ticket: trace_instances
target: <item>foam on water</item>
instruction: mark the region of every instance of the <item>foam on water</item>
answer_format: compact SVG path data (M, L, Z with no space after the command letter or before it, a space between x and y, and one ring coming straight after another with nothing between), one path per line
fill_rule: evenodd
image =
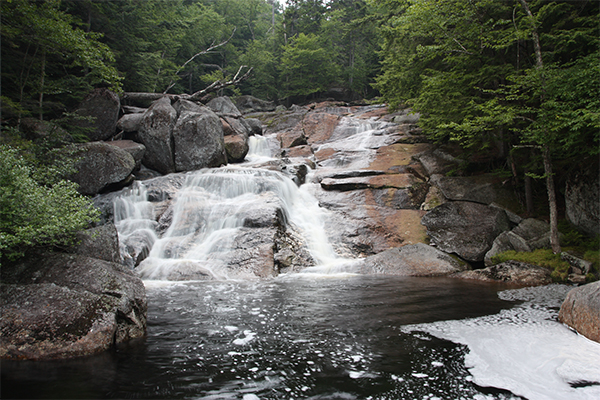
M557 321L557 308L570 287L562 285L552 285L546 287L530 288L501 292L500 297L507 300L521 300L523 304L495 315L472 319L447 321L403 327L404 332L423 331L440 338L468 346L465 362L477 385L504 389L530 400L567 399L600 399L600 345L574 333Z

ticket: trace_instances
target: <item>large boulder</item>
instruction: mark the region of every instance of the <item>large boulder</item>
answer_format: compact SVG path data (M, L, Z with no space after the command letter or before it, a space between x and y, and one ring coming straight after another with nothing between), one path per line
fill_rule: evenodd
M117 229L113 223L107 223L102 225L78 232L77 237L78 244L73 248L74 253L83 254L89 257L111 262L120 262L120 258L118 235Z
M171 102L168 97L163 97L153 103L150 107L143 115L138 134L139 140L143 143L146 148L143 160L143 164L150 168L165 174L170 173L175 171L175 162L173 156L174 151L173 146L173 128L177 120L177 111L171 106Z
M91 355L109 349L114 345L145 335L147 306L144 284L132 272L119 264L80 255L51 254L12 268L3 267L0 303L2 318L0 322L0 358L11 359L57 359Z
M189 101L182 100L178 106L179 116L173 130L174 161L176 171L190 171L210 167L217 167L227 163L223 130L219 117L207 107L191 105Z
M77 172L70 178L75 182L79 184L79 190L82 194L89 195L94 195L104 190L111 188L116 188L123 186L129 182L129 178L136 165L134 158L130 153L122 149L103 142L90 142L78 145L74 145L74 156L79 157L79 161L75 165Z
M518 207L518 202L514 195L512 188L508 187L496 176L489 174L460 177L449 177L441 175L433 175L430 180L430 184L439 187L444 197L449 200L454 201L469 201L488 205L496 203L508 208L513 208Z
M511 260L506 262L482 269L461 272L452 276L467 279L471 279L483 281L497 281L526 286L533 286L546 285L552 283L551 273L550 269L539 266Z
M450 253L454 253L468 261L483 261L485 255L491 247L494 240L499 234L510 229L510 224L506 213L501 209L471 202L458 201L445 203L428 212L423 218L421 222L427 229L427 233L430 237L432 243L441 250Z
M595 236L600 234L600 203L598 200L600 192L600 178L597 167L584 171L580 171L571 175L567 181L565 191L565 198L566 216L570 222L584 232L591 236Z
M210 108L213 112L225 115L226 116L238 118L242 116L241 112L238 109L229 97L225 96L221 96L223 97L218 97L213 99L205 105Z
M559 321L574 329L579 333L585 336L589 339L600 343L600 281L577 287L569 291L566 298L561 306L559 314Z
M76 120L73 124L90 129L90 131L86 133L91 141L105 140L116 134L116 127L120 110L120 100L117 94L105 88L99 88L93 90L83 101L75 113L85 117L92 117L93 121Z
M145 146L143 144L137 143L131 140L116 140L112 141L109 141L105 143L122 149L126 151L131 154L134 159L136 164L135 169L136 171L140 169L142 160L146 150Z
M359 272L366 274L377 274L407 276L434 276L447 275L461 271L469 268L468 264L455 258L444 252L422 243L418 243L397 248L390 249L372 256L367 257L360 265Z
M137 132L140 128L143 118L143 113L134 113L130 114L125 114L118 120L117 125L117 130L125 132Z

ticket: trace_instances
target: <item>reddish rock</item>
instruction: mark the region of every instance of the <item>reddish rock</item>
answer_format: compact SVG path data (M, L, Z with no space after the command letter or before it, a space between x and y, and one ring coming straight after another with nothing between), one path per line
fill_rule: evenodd
M589 339L600 343L600 281L599 281L574 288L569 292L560 309L559 316L559 321L567 325L575 330Z

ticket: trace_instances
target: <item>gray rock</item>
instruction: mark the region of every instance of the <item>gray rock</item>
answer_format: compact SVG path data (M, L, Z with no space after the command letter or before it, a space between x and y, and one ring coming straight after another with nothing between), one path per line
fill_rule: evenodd
M592 262L581 259L566 252L562 252L560 256L562 260L568 262L574 270L578 270L578 274L583 275L588 274L592 267Z
M435 174L444 174L458 167L461 162L448 153L440 149L435 149L435 150L422 153L414 156L414 158L422 164L428 176L431 176Z
M565 300L561 306L559 314L559 321L567 325L575 330L589 339L600 343L600 281L577 287L569 291Z
M57 359L91 355L108 349L114 345L145 335L147 304L143 283L128 270L118 264L78 255L53 254L33 260L21 269L22 273L14 274L3 268L3 281L1 288L0 309L2 313L0 324L0 358L17 359Z
M94 195L106 189L110 186L123 186L129 182L128 180L135 167L135 161L132 155L123 149L110 145L105 142L90 142L78 145L74 145L75 152L74 156L80 158L75 167L78 171L70 178L75 182L79 184L79 190L82 194L89 195Z
M551 272L549 269L535 265L525 263L516 261L509 261L482 269L461 272L452 276L467 279L472 279L484 281L498 281L516 284L526 286L533 286L546 285L552 283Z
M495 202L503 204L510 203L517 203L512 190L503 186L501 181L496 177L492 175L482 175L462 177L447 177L438 175L429 182L439 187L446 199L453 201L469 201L488 205Z
M131 114L126 114L121 117L118 121L116 126L117 130L125 132L137 132L140 128L142 121L143 117L143 113L135 113Z
M227 158L225 147L222 125L218 116L208 108L204 107L200 107L195 111L182 110L176 124L173 129L173 136L175 167L176 171L191 171L209 167L217 167L227 163Z
M565 194L565 203L567 219L574 225L587 234L593 237L600 234L600 202L598 201L600 194L600 176L597 166L586 171L580 171L570 176L566 183Z
M494 240L499 234L510 229L510 225L505 212L499 209L476 203L460 201L461 202L447 202L431 210L422 218L421 223L426 227L432 243L441 250L450 253L454 253L468 261L483 261L485 255L491 248Z
M543 221L531 218L529 218L522 221L518 226L513 229L513 233L523 238L527 243L531 250L542 248L550 248L550 228L549 224Z
M79 243L72 251L76 253L106 261L113 262L120 262L119 244L118 235L116 228L111 222L103 225L82 231L77 234L77 239Z
M250 131L250 135L261 135L263 134L263 130L262 123L259 119L253 118L246 118L244 120L248 126Z
M167 174L175 171L173 140L172 132L177 119L177 112L172 106L168 97L163 97L153 103L149 109L144 113L138 133L139 138L146 148L146 152L143 159L143 164L163 174Z
M105 140L115 135L117 122L120 109L120 100L117 94L107 89L101 88L93 90L83 101L75 113L87 117L91 117L95 120L92 122L77 120L73 122L75 125L88 128L92 128L91 132L86 133L91 141Z
M242 115L241 113L229 97L224 96L222 97L218 97L213 99L207 103L207 107L216 113L224 114L230 116L241 117Z
M228 161L236 163L243 162L249 150L248 138L249 136L249 129L242 122L242 120L230 117L222 117L221 121L223 128L225 147Z
M503 252L511 250L521 252L530 252L532 250L526 240L512 231L507 231L501 233L494 241L490 250L485 254L484 261L486 266L490 266L493 264L491 258Z
M136 171L140 169L142 160L145 153L146 149L144 145L130 140L114 140L116 141L111 141L105 142L111 145L122 149L126 151L131 154L135 161L136 165L135 169ZM140 113L135 115L141 115Z
M391 249L366 258L361 265L359 269L360 273L367 274L377 274L407 276L436 276L447 275L468 269L469 265L463 261L457 259L435 248L422 243L415 244Z

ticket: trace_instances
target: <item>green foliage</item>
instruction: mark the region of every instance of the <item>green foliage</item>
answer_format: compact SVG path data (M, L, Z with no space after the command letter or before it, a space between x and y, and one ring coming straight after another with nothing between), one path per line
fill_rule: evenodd
M114 60L113 54L107 45L101 42L101 34L94 32L86 32L77 26L78 22L76 18L60 9L61 2L57 0L34 1L26 0L1 1L2 71L2 83L3 95L11 101L3 100L3 104L11 114L24 115L26 111L41 115L48 112L61 111L69 98L79 100L95 85L107 86L116 91L120 90L120 76L112 64Z
M91 205L89 200L78 193L74 183L58 178L70 168L55 162L52 166L34 167L18 154L17 150L5 145L0 145L0 259L14 260L23 256L29 248L43 246L65 246L73 244L76 232L89 226L91 222L97 219L99 211ZM62 159L55 156L55 161Z
M552 271L551 275L553 280L556 282L565 282L568 277L568 272L570 268L569 264L561 259L559 254L554 254L551 249L537 249L531 252L525 252L507 251L492 257L491 260L494 265L504 262L512 260L523 262L548 268Z
M307 96L313 93L324 91L329 88L337 73L336 66L332 61L331 54L324 47L319 37L312 34L306 35L301 33L292 41L284 47L280 68L282 81L285 88L284 96Z

